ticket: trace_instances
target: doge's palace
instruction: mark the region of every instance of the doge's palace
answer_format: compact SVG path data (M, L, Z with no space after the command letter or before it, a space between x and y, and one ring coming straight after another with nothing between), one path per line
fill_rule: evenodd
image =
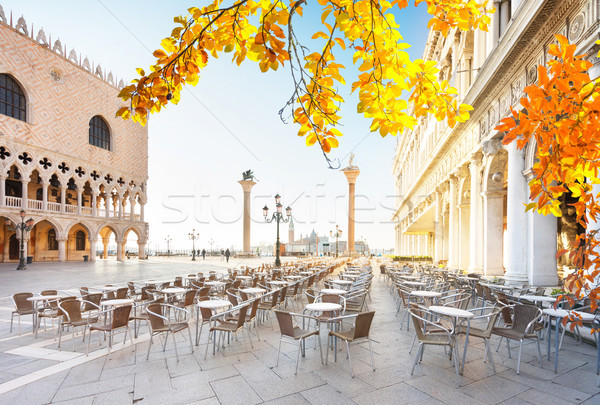
M148 234L148 225L144 220L144 207L146 203L148 170L148 129L131 122L115 118L115 113L122 103L117 96L124 84L99 64L94 63L42 30L36 30L22 17L15 19L0 6L0 218L0 262L18 261L21 236L14 225L21 222L20 210L26 211L26 217L34 220L33 230L23 235L27 256L36 261L96 260L96 250L102 250L105 259L111 234L117 243L117 259L122 260L128 235L132 232L137 236L140 258L144 258L144 247Z
M501 142L503 134L494 130L500 120L509 114L511 105L517 108L525 86L537 82L537 65L548 63L548 48L555 40L554 34L562 34L578 47L577 53L586 53L594 65L590 72L593 78L599 76L598 45L600 2L596 0L494 0L496 10L488 32L478 31L463 32L455 30L446 37L430 31L423 58L437 61L440 69L439 79L448 81L459 90L459 100L474 107L470 120L451 128L432 117L420 121L418 127L399 136L392 171L395 180L397 200L393 216L396 234L395 254L432 256L434 263L445 263L449 268L480 272L490 276L504 276L509 283L548 286L557 284L557 270L571 265L564 256L557 264L556 251L569 244L580 230L568 205L573 197L564 196L562 218L541 215L523 208L529 201L528 182L535 157L535 144L531 144L522 152L513 144L505 148Z

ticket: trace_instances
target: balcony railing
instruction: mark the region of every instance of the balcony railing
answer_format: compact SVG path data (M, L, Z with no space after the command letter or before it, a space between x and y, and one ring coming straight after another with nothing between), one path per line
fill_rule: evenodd
M20 197L5 196L5 206L11 208L22 208L22 198ZM26 206L27 210L40 211L44 211L43 201L38 200L28 199ZM51 202L47 202L45 211L61 213L61 203ZM132 215L128 212L123 212L122 217L123 220L141 221L141 218L139 214L134 214ZM64 213L71 214L78 214L78 207L75 205L65 204L64 209ZM80 215L92 216L93 212L92 207L81 207L80 211ZM105 209L99 209L96 210L97 214L96 217L101 218L105 217L106 213ZM118 218L118 213L113 210L109 210L109 218Z

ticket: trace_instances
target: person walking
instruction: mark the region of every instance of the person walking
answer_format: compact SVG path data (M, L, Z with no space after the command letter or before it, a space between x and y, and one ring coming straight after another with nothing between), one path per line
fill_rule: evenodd
M221 261L223 261L225 256L225 254L224 249L221 249Z
M230 252L228 248L225 252L226 261L228 264L229 258L231 253Z
M202 253L203 260L205 260L206 252L205 248L204 250L203 248Z

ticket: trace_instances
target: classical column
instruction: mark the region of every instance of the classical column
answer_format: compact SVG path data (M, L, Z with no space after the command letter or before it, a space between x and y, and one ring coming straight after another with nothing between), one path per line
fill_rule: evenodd
M122 194L119 194L118 197L117 201L118 211L118 217L119 219L123 219L123 209L124 199Z
M129 197L130 203L130 213L129 217L130 221L132 221L134 220L135 210L135 195L133 195Z
M242 180L237 182L242 186L244 198L243 209L243 250L244 254L252 254L251 249L251 191L252 187L256 184L253 180Z
M5 199L6 194L5 187L5 183L7 176L4 172L0 175L0 206L5 206L6 202L6 197Z
M443 235L441 219L441 194L439 191L435 191L434 214L434 249L433 262L438 264L442 257L442 253L443 243L442 241Z
M95 262L96 260L97 240L98 239L91 239L90 237L89 241L90 245L90 260L91 262Z
M121 239L116 239L117 249L117 259L118 261L122 261L123 259L123 240Z
M97 216L97 203L98 191L94 189L93 191L92 189L92 200L91 204L92 216L95 217Z
M139 220L143 222L144 220L144 210L146 202L147 201L143 198L140 198L140 216Z
M538 286L555 286L558 282L556 253L557 255L557 236L558 218L551 214L545 216L540 214L534 209L526 211L527 221L527 266L528 284ZM533 178L533 171L527 170L525 174L527 183Z
M22 186L22 202L21 207L24 211L28 209L28 185L29 181L24 179L21 180Z
M138 240L138 258L139 260L143 260L146 259L145 248L145 242L139 242Z
M103 253L102 257L103 259L107 259L108 258L108 254L109 238L107 237L102 237L103 249Z
M482 212L481 189L481 163L482 161L481 154L477 153L472 156L469 166L471 182L470 187L470 206L469 255L469 271L481 271L482 267L482 246L481 222Z
M65 212L66 204L66 197L67 187L61 185L61 201L60 212L64 213Z
M458 268L462 270L468 269L469 263L470 234L470 203L463 203L458 206L459 210L459 223L460 227L458 239L459 248L458 259ZM460 196L458 200L463 200Z
M503 263L503 240L504 232L503 225L504 203L504 195L507 193L503 190L491 190L483 193L484 207L483 236L483 268L485 276L500 276L504 274Z
M349 194L348 223L348 238L347 249L349 254L355 253L355 231L354 227L355 223L355 188L356 180L360 172L359 168L352 163L352 156L350 160L349 166L343 169L342 170L346 176L348 182L349 188Z
M49 182L45 180L42 180L42 210L47 212L48 208L48 192Z
M510 20L510 14L511 0L501 0L499 10L495 13L499 15L500 19L499 23L500 27L499 28L499 32L500 36L505 32L507 27Z
M457 255L458 251L458 223L457 196L457 178L454 174L450 176L448 196L449 202L449 209L448 220L449 224L448 243L448 248L449 252L448 257L448 267L452 269L458 268L458 259Z
M449 236L449 228L448 213L444 212L442 215L443 232L442 243L443 244L442 253L443 260L448 260L449 256L449 246L448 242Z
M66 256L67 244L68 238L63 237L59 238L57 236L58 248L58 261L61 262L65 262L66 260Z
M505 279L513 284L524 284L527 280L527 253L526 249L527 243L526 239L527 223L527 219L524 205L528 202L527 184L525 176L523 175L524 165L523 151L517 149L516 142L512 142L507 146L508 154L508 175L507 180L508 184L507 203L507 261Z
M110 216L110 211L112 203L110 200L111 200L111 193L110 195L107 191L103 194L105 195L104 200L105 198L105 218L107 218L107 220Z
M77 190L77 214L80 215L81 215L82 196L82 191L79 187Z
M496 10L496 12L491 16L491 20L490 25L491 25L490 34L489 39L490 37L490 50L493 50L496 46L498 42L500 35L500 18L501 0L494 0L493 5Z

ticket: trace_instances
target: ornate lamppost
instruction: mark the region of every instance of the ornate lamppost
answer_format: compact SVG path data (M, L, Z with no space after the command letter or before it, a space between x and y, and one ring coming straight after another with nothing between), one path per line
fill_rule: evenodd
M330 236L336 238L336 258L338 258L338 239L342 234L342 230L338 228L340 227L337 224L335 232L334 231L330 231Z
M273 214L270 220L268 217L268 211L269 209L266 204L263 209L263 214L267 223L276 222L277 226L276 252L276 256L275 267L281 267L280 254L280 247L279 226L280 222L286 223L290 220L292 208L288 206L285 210L287 218L283 217L281 200L281 196L277 193L274 198L276 203L276 210Z
M172 240L172 239L168 234L166 238L165 239L165 240L167 244L167 255L168 257L171 253L170 252L170 244Z
M196 241L199 237L199 233L195 232L195 229L193 229L191 234L190 232L188 235L190 240L192 240L193 244L192 255L192 261L195 261L196 254L195 245L195 239Z
M215 242L214 241L212 237L211 238L208 243L210 244L210 254L212 255L213 250L213 246Z
M30 231L33 226L34 220L31 218L25 221L26 212L24 210L20 210L21 223L14 227L20 231L20 253L19 264L17 270L27 270L25 259L25 250L24 245L25 233Z

